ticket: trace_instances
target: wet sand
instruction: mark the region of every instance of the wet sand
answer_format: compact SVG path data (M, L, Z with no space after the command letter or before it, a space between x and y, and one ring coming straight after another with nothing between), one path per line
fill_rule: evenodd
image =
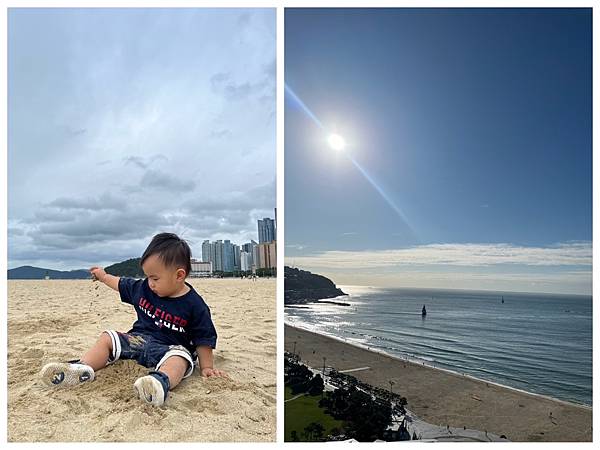
M161 442L168 441L231 442L274 441L276 436L276 335L275 280L191 279L191 283L209 305L219 337L215 354L215 366L228 372L232 380L201 377L198 370L171 392L164 406L152 408L134 397L133 384L137 378L146 374L149 370L132 361L120 361L98 372L95 382L69 389L49 389L38 380L38 372L46 362L76 359L95 342L103 329L129 330L135 318L133 307L120 302L118 293L103 285L84 280L8 280L8 442L113 441Z
M323 356L327 366L340 371L358 369L348 373L366 383L386 389L390 388L389 380L394 382L393 391L407 398L407 408L424 420L432 424L461 428L465 427L493 433L499 436L504 435L511 441L534 442L540 441L553 442L592 442L592 412L591 408L518 391L457 374L405 361L355 346L341 341L285 325L285 350L291 351L295 348L301 359L314 368L323 367Z

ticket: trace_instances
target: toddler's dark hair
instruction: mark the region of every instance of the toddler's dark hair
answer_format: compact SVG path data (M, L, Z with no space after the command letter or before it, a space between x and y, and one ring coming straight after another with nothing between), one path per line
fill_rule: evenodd
M141 257L140 266L144 263L147 258L155 254L160 258L165 265L170 267L174 266L179 267L183 267L186 271L186 276L190 274L191 270L191 250L187 243L176 235L172 233L160 233L155 235Z

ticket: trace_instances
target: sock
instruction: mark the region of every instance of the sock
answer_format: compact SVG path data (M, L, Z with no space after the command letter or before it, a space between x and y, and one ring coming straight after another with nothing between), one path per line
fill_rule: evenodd
M77 364L84 365L89 367L93 370L91 366L89 366L89 364L83 362L79 359L75 360L71 360L66 362L72 364Z
M148 373L155 378L160 382L163 387L163 388L165 395L164 399L166 401L168 393L170 389L170 382L168 377L165 373L158 371L152 371Z

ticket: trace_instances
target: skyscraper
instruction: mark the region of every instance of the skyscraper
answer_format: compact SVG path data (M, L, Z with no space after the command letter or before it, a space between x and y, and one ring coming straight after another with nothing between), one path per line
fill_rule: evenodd
M222 268L223 272L234 272L234 248L232 243L228 240L224 240L223 244L222 257Z
M275 223L273 219L267 218L263 218L262 220L258 219L258 231L259 243L264 243L271 242L276 240L276 236Z
M224 271L224 262L223 253L224 245L222 240L218 240L214 243L215 251L215 261L213 265L213 270L218 271Z
M211 255L211 247L212 245L209 240L204 240L202 244L202 261L205 262L213 262L214 260Z

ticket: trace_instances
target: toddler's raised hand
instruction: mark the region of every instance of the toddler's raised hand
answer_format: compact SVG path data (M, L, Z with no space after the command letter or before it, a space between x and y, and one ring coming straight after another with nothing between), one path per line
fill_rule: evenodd
M103 281L106 275L106 273L103 268L94 266L95 267L90 268L90 272L94 280Z

